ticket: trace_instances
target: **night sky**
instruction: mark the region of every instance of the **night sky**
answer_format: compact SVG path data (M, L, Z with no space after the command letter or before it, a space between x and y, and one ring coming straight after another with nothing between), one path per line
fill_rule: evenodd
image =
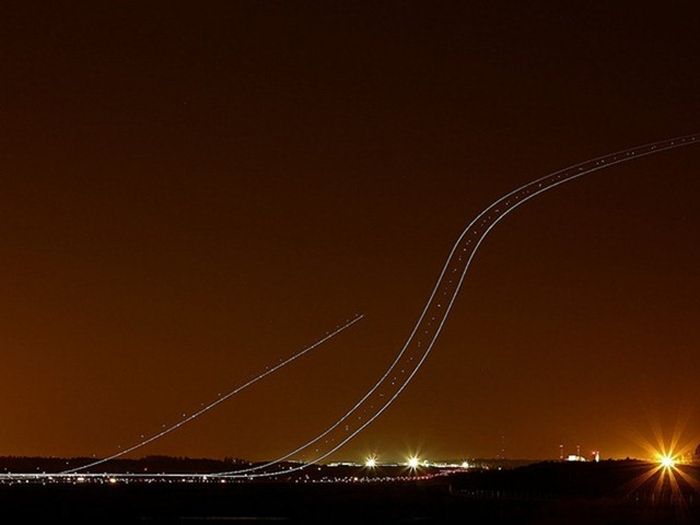
M698 131L700 124L700 18L690 2L642 8L639 2L453 2L208 2L16 2L0 7L0 455L104 455L130 444L318 338L357 312L367 317L324 346L188 426L138 453L272 459L314 436L352 405L383 372L410 332L457 235L480 210L511 189L563 166L630 146ZM700 291L700 147L688 147L600 172L534 199L500 223L482 246L434 352L396 404L334 458L360 459L371 449L388 461L418 450L430 457L496 456L543 458L558 456L558 445L601 450L602 457L644 454L637 441L688 420L683 439L700 443L699 359Z

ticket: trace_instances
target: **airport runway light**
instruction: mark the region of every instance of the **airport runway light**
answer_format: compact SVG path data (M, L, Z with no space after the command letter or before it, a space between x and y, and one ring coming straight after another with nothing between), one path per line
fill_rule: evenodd
M675 460L672 456L668 455L662 455L659 460L660 465L664 468L667 469L673 468L675 465Z

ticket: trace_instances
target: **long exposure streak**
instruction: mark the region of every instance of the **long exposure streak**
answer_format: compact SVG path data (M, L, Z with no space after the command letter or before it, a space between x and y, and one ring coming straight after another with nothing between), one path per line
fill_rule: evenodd
M453 246L429 298L410 335L393 362L380 378L355 405L324 431L309 441L275 460L250 468L214 474L229 477L261 477L289 473L325 459L339 449L365 428L388 408L406 387L428 356L447 319L471 263L479 247L492 228L504 217L518 207L539 194L581 177L627 161L698 143L698 134L691 134L631 148L595 158L546 175L522 186L501 197L481 212L463 231ZM281 470L266 470L271 467L302 452L308 453L310 457L297 467Z
M123 450L106 457L76 468L65 470L60 474L67 474L76 473L118 458L143 447L163 437L195 419L247 388L313 350L351 326L363 318L364 314L358 314L307 347L272 367L267 367L266 370L239 386L222 395L190 415L185 417L174 424L147 438Z
M212 473L205 475L229 478L257 478L291 473L323 460L338 450L380 416L398 397L418 371L431 351L445 323L475 255L484 239L497 223L516 208L534 197L565 183L618 164L657 153L699 143L697 133L635 147L592 159L543 176L504 195L482 211L462 232L453 246L431 293L407 340L391 364L376 383L362 396L358 402L324 431L302 445L274 460L248 468L231 471ZM110 456L58 474L71 476L78 472L106 462L134 451L170 433L215 407L237 393L310 351L360 320L364 316L358 315L310 346L262 373L164 430L128 448ZM279 469L270 468L304 451L308 457L298 466ZM40 475L27 473L12 475L36 477ZM164 474L165 478L181 474ZM125 475L138 477L138 474Z

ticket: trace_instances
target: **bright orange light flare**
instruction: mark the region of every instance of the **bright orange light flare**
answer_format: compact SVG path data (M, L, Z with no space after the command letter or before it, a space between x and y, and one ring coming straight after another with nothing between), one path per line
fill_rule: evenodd
M668 469L672 468L675 466L676 462L673 456L667 455L662 455L659 460L660 465L665 468Z

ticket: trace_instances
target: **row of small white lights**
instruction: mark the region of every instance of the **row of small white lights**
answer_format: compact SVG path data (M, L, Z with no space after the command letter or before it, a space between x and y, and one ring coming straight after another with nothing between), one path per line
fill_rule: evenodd
M419 468L421 465L426 466L430 466L430 463L426 460L421 459L420 456L412 455L406 458L405 465L414 470ZM376 455L371 455L366 458L364 463L365 467L370 468L374 468L379 466L378 459ZM469 464L467 461L463 461L459 466L462 468L469 468Z

